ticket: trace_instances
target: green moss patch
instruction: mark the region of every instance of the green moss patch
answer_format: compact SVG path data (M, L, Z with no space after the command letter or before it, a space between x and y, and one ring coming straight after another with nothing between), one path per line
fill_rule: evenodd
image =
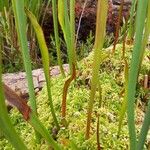
M85 140L86 121L87 115L87 106L89 98L90 86L90 82L92 67L92 53L88 57L82 60L78 65L78 76L76 80L70 86L67 98L67 121L68 125L67 128L62 127L57 135L57 140L64 148L68 149L72 149L69 143L75 144L79 149L84 150L93 150L97 149L96 129L97 119L97 114L99 114L100 120L99 128L100 130L100 141L102 149L111 150L125 150L129 148L128 134L127 119L125 118L122 129L121 134L119 138L117 137L119 113L123 99L120 95L120 93L123 88L124 79L123 68L124 66L122 58L122 46L117 44L117 49L115 55L111 58L107 58L104 63L101 64L99 79L102 86L102 107L100 108L98 107L99 103L99 95L97 91L94 105L92 122L91 131L91 137L89 140ZM12 109L10 113L10 117L13 124L16 130L21 137L24 142L30 150L43 150L49 149L49 147L43 138L40 144L36 144L33 128L27 123L23 120L21 115L16 109ZM54 126L47 96L46 88L44 88L37 97L37 103L39 118L49 131L51 133ZM52 96L54 105L56 112L57 116L61 121L60 115L61 109L62 91L65 80L60 76L52 79ZM143 75L149 72L150 64L147 63L150 52L146 51L145 57L140 75L141 80ZM8 141L2 137L0 140L0 149L10 150L12 147ZM130 60L131 56L131 47L127 47L126 51L128 60ZM141 85L137 95L137 99L140 99L140 94L142 87ZM143 115L143 110L137 107L138 112ZM137 126L140 127L142 123L137 123Z

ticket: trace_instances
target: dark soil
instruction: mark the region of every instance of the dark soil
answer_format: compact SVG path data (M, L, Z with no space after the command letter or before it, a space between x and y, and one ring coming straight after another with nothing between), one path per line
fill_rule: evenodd
M97 0L87 0L86 6L83 13L81 22L80 26L79 35L78 39L81 40L85 41L90 32L92 31L93 35L95 33L96 19L96 10ZM107 34L109 34L114 33L116 28L116 24L118 20L118 14L121 2L121 0L109 0L109 7L107 23L107 30L106 28ZM43 28L47 43L49 43L50 39L49 41L50 34L53 34L53 22L51 6L48 10L43 24ZM77 0L76 3L76 9L75 7L76 15L76 31L77 29L79 24L79 20L82 13L85 0ZM123 18L127 19L129 15L130 6L131 4L131 0L124 0L123 11L122 15L123 17ZM61 29L59 32L60 32L61 35ZM122 20L121 23L122 25Z

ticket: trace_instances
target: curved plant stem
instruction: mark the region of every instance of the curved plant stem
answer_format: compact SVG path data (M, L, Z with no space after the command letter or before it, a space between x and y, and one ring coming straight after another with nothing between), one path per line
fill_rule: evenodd
M61 1L62 0L58 0L58 14L59 22L61 26L63 32L64 38L66 43L68 56L71 75L71 77L67 80L66 81L64 85L63 91L62 104L62 119L65 120L66 114L66 102L68 90L71 83L76 77L76 56L75 47L76 49L75 40L75 0L71 0L70 3L70 17L69 19L68 10L68 5L67 0Z
M76 77L76 73L75 66L73 63L72 67L73 65L73 72L71 76L65 83L63 90L63 96L61 110L62 108L62 119L65 119L66 115L66 106L67 92L70 84Z

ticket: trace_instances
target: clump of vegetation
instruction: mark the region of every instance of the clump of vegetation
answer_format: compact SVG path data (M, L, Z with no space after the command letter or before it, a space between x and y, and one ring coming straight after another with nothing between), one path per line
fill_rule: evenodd
M29 103L27 104L11 90L12 95L6 91L6 87L2 82L2 62L3 58L2 53L5 48L6 34L0 36L0 134L5 136L13 146L14 148L26 150L28 145L29 149L40 148L52 148L57 150L66 149L99 149L103 148L110 149L122 149L143 150L144 146L148 148L148 142L145 141L148 134L150 122L149 113L150 115L150 103L146 103L145 115L142 119L135 116L135 112L142 114L141 103L141 96L146 95L144 99L148 99L147 91L148 87L145 84L144 78L144 88L142 89L143 84L141 72L147 72L147 65L143 65L149 56L149 52L145 52L147 42L150 32L150 0L141 1L143 0L133 1L132 4L128 29L128 23L126 21L122 38L119 38L120 30L120 23L123 5L124 1L122 1L117 22L114 44L112 48L104 49L106 24L108 8L108 1L102 0L98 0L97 7L96 29L94 45L91 54L80 62L82 64L77 63L76 46L75 23L75 0L67 1L69 0L52 0L52 4L54 25L54 31L57 56L57 60L62 76L52 80L49 73L49 68L51 62L48 49L41 26L39 24L39 9L33 9L36 4L30 1L11 0L11 2L5 1L2 4L0 0L0 15L5 18L10 5L13 11L17 38L22 57L23 62L26 73L29 90ZM46 86L37 100L35 95L32 74L32 66L28 44L28 36L27 31L37 40L40 51L46 82ZM70 70L69 74L65 74L62 64L59 35L58 30L58 23L60 24L67 50L68 61ZM19 110L25 120L30 126L22 120L19 113L15 110L8 114L5 103L4 96L9 101ZM4 147L11 147L3 137L0 143ZM0 33L5 33L5 25L0 25ZM118 41L122 41L122 47L116 45ZM134 46L126 46L126 41ZM133 20L134 14L136 14L136 21ZM35 132L35 141L32 137ZM27 139L23 142L22 138ZM29 140L26 137L30 135ZM38 4L42 4L41 0ZM135 26L131 26L135 23Z
M120 52L122 48L122 45L117 45L116 49L116 53L112 59L107 58L101 65L99 80L101 83L102 89L102 106L103 107L99 108L99 94L97 90L94 106L94 113L92 119L92 125L91 136L89 140L85 140L85 128L87 109L87 103L89 98L90 86L90 81L92 69L91 67L93 60L93 52L86 58L79 62L79 67L78 78L71 85L68 92L67 109L67 128L61 127L57 135L53 128L54 124L49 107L47 94L46 87L40 92L37 98L37 110L40 120L48 130L55 138L65 148L71 148L71 145L74 144L80 149L97 149L96 127L97 121L97 116L99 113L100 121L100 137L101 147L105 149L128 149L129 145L128 137L128 133L127 118L125 117L121 131L120 136L117 135L118 130L117 125L118 127L119 114L123 99L120 93L123 87L123 82L124 78L123 73L123 63L120 63L122 58L122 54ZM9 115L14 126L17 132L22 138L29 149L48 149L49 146L42 140L40 144L36 144L33 128L26 123L22 118L21 114L16 109L12 109ZM65 80L61 75L52 79L51 87L53 95L52 94L53 103L55 107L57 117L60 118L61 102L62 93L63 87ZM143 117L144 110L141 110L141 105L137 105L137 111L140 115L136 122L139 131L141 125L141 121ZM145 73L149 70L149 65L145 58L142 65L143 70L141 71L140 75L141 79ZM6 139L0 139L0 147L5 147L6 150L12 148L11 143L10 145ZM129 59L132 48L132 46L127 46L126 52ZM139 89L137 94L137 99L141 100L140 95L143 90ZM146 59L150 54L150 53L147 49L145 56ZM110 51L112 47L107 48L109 49L102 49L105 51ZM144 86L140 85L140 89Z

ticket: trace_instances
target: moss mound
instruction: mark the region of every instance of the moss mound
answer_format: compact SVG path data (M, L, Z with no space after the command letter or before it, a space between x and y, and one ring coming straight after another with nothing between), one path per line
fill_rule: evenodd
M94 107L91 131L91 137L89 140L85 140L86 121L87 113L87 106L89 98L90 86L89 82L90 82L92 67L92 53L88 57L82 60L79 65L78 74L79 75L76 81L72 82L68 92L67 101L67 115L68 127L66 128L62 127L57 135L57 140L63 147L67 149L72 149L69 144L75 145L82 150L93 150L97 149L97 141L96 137L97 131L96 127L97 125L97 115L99 114L100 118L100 122L99 126L100 132L100 141L102 149L111 150L124 150L128 149L128 134L127 119L125 118L122 129L121 134L119 138L117 136L118 127L119 111L120 110L123 98L119 96L121 91L123 87L124 77L123 69L124 65L121 55L122 55L122 45L117 45L116 53L112 59L108 58L101 65L99 80L102 86L102 106L103 107L99 108L99 94L97 91L95 100ZM23 120L21 115L16 109L12 109L10 113L10 117L13 124L18 133L21 137L27 146L29 150L46 149L50 149L44 139L38 145L35 140L33 128L27 123ZM50 133L52 133L52 128L54 127L54 123L51 116L49 104L47 96L46 88L44 88L39 94L37 98L37 103L39 118L44 125L46 126ZM60 115L61 107L62 91L65 80L60 76L52 79L52 95L53 101L58 119L61 120ZM141 79L144 74L149 72L149 64L147 64L147 56L150 56L150 52L148 51L146 52L140 76ZM2 138L0 140L0 148L7 150L13 149L10 143L6 139ZM128 59L130 60L130 55L131 47L127 47L126 50ZM137 99L141 98L140 97L140 92L142 87L140 86L139 92L137 95ZM143 111L137 108L138 112L143 115ZM141 125L140 123L137 123L137 127Z

